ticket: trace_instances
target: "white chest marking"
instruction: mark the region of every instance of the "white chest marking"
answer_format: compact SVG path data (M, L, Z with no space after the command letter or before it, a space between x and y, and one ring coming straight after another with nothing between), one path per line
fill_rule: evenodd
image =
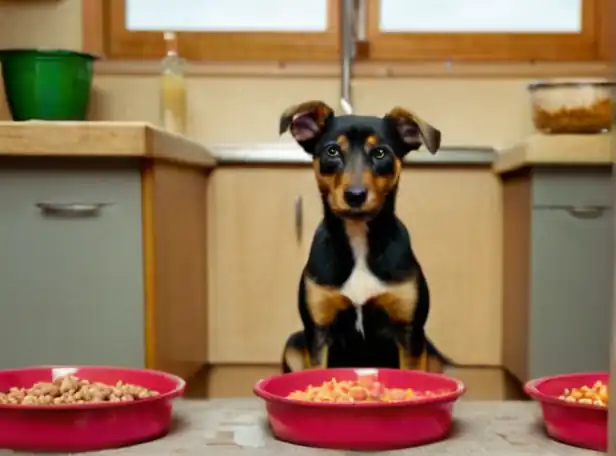
M346 222L346 231L349 238L351 247L355 261L355 265L349 277L341 288L341 294L349 298L356 308L357 314L356 328L360 333L364 334L363 323L363 315L361 307L372 298L387 291L387 286L377 278L369 268L367 261L368 250L367 237L367 227L365 223L359 222Z

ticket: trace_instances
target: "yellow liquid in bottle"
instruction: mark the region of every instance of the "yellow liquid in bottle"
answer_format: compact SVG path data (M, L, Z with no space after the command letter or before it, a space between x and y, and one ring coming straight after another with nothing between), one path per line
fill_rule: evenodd
M187 126L187 94L185 78L181 75L170 73L162 74L161 87L162 120L164 129L170 132L178 134L186 134Z

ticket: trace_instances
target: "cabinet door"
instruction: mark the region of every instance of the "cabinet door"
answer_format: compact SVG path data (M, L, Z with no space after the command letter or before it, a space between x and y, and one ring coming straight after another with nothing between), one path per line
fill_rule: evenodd
M534 209L532 214L532 241L531 294L529 356L529 377L537 377L569 372L609 370L609 351L611 344L611 308L613 284L613 211L608 208L587 211L564 207Z
M314 230L320 218L321 208L315 181L310 167L255 167L232 167L218 169L212 176L209 199L209 221L210 268L209 279L210 284L209 357L212 363L278 363L288 334L301 328L297 305L297 288Z
M42 364L87 364L144 366L143 291L141 244L140 177L138 170L47 169L33 167L26 170L19 168L0 169L0 305L2 312L0 327L3 342L0 346L0 368ZM44 213L37 203L62 204L80 203L84 205L111 203L97 214L74 206L58 213Z
M501 254L502 220L500 186L498 178L489 168L481 169L430 167L416 167L403 170L397 202L397 213L410 232L413 249L426 275L431 294L431 308L426 332L440 350L456 362L465 365L501 365L501 304L502 258Z

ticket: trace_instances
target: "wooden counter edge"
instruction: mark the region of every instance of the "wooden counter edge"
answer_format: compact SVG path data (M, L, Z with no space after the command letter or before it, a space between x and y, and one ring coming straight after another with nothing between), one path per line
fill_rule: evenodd
M216 166L216 160L211 152L203 145L195 141L160 129L146 122L121 122L117 121L83 122L46 122L42 121L12 122L2 121L0 125L0 155L10 156L85 157L143 157L197 167L208 168Z
M527 167L538 166L585 166L612 165L611 135L541 135L537 134L530 136L526 141L509 148L501 149L496 155L493 165L494 172L501 175Z

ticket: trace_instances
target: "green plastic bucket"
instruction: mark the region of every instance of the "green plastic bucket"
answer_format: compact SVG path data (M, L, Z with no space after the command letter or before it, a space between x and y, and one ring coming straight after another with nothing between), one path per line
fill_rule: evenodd
M93 63L98 57L94 55L80 52L64 50L11 49L13 50L0 50L0 58L5 94L13 119L19 121L35 119L42 120L85 120L88 112L93 74Z

